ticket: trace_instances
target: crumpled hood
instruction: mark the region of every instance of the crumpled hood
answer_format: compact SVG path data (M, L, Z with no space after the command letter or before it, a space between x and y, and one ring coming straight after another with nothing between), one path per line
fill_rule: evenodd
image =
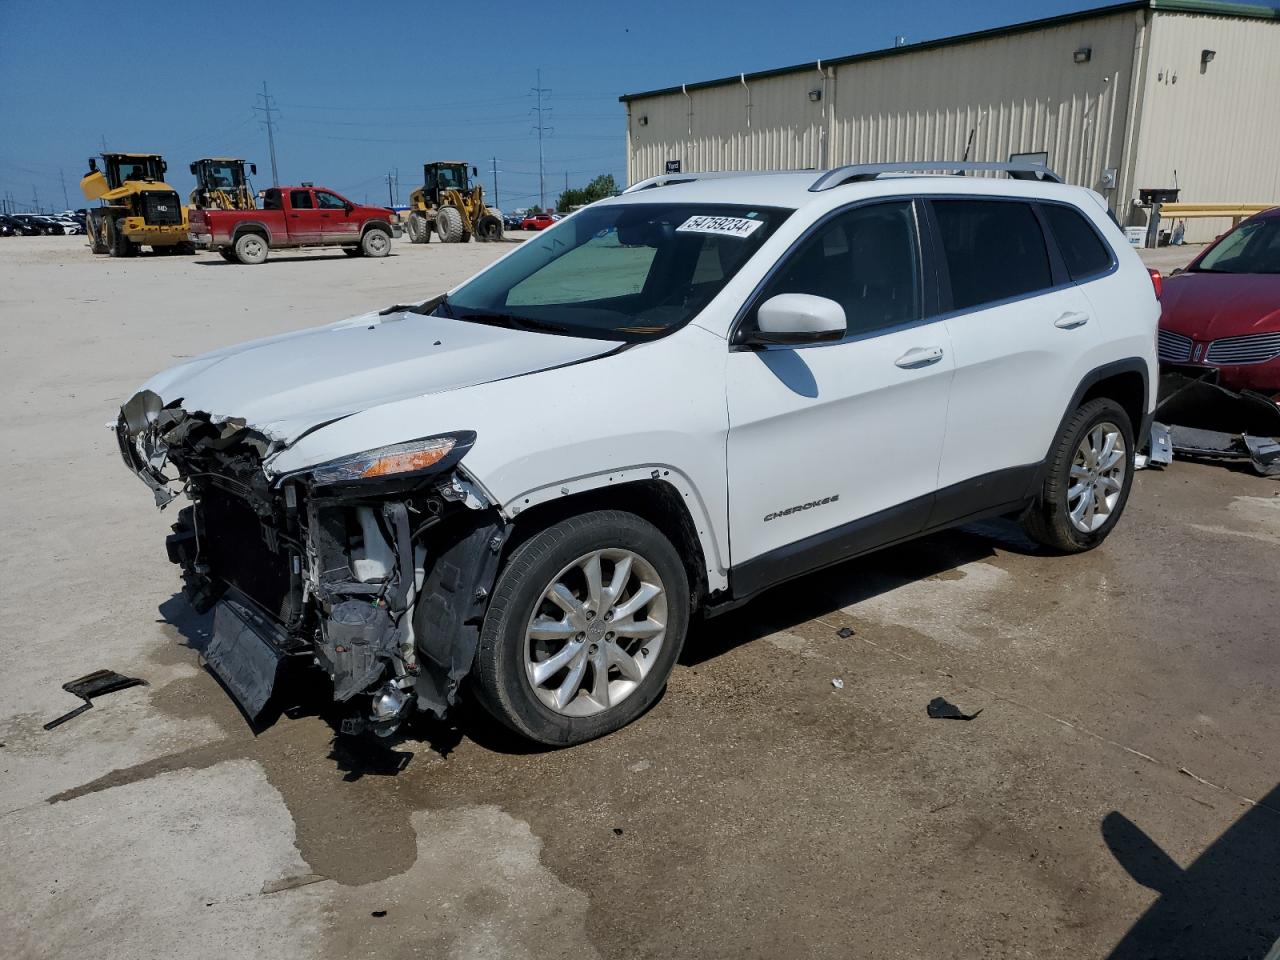
M1280 275L1195 273L1189 272L1165 279L1161 301L1162 313L1161 328L1201 341L1280 330Z
M271 439L287 445L312 428L381 404L521 375L602 355L620 346L617 342L521 331L406 312L382 316L372 313L325 326L250 342L202 355L153 377L143 388L155 391L166 405L180 399L184 410L209 414L215 421L235 417Z

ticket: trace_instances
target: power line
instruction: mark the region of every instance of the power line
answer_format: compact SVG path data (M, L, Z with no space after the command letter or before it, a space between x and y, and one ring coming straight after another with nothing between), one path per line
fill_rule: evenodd
M530 111L535 113L537 118L536 127L538 138L539 162L540 207L545 210L545 166L543 142L545 133L553 132L553 128L548 128L545 123L544 113L550 112L551 108L542 106L542 96L551 93L550 88L541 88L541 72L539 67L537 71L537 86L531 89L537 99L537 105Z
M263 80L263 93L256 95L263 100L263 106L254 106L254 110L263 114L265 119L265 124L268 135L270 159L272 171L273 186L278 187L279 182L276 153L274 143L274 123L276 118L274 114L276 108L273 99L268 93L266 81Z

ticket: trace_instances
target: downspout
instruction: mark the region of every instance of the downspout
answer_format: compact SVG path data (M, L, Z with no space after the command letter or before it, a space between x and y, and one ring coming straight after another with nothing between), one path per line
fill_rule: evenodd
M687 129L686 154L690 156L690 170L696 169L692 164L693 142L693 107L691 95L688 93L686 84L682 84L681 89L687 101Z
M820 90L820 113L821 123L818 134L818 146L817 169L827 169L827 76L820 58L815 65L822 79Z
M632 110L631 101L627 99L626 103L627 123L627 185L629 186L635 182L634 167L633 161L634 149L632 130Z
M745 91L746 103L745 107L747 132L744 136L743 153L739 163L742 169L752 169L752 160L755 154L753 133L751 133L752 117L751 90L745 79L745 73L740 73L740 83Z
M1148 23L1146 10L1135 13L1137 28L1134 44L1128 100L1125 137L1122 155L1122 175L1115 194L1115 213L1122 225L1128 225L1132 208L1133 189L1136 172L1136 154L1137 142L1140 131L1143 102L1145 98L1147 52L1145 43Z

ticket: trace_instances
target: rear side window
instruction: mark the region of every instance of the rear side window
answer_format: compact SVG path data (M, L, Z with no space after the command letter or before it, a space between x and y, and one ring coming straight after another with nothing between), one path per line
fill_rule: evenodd
M958 310L1032 293L1052 286L1052 272L1043 234L1034 212L1029 204L1013 201L964 200L932 200L950 278L953 308Z
M1070 276L1074 280L1078 281L1106 271L1112 264L1111 252L1097 232L1083 215L1071 207L1045 203L1040 208L1054 236Z
M296 190L290 192L290 204L293 209L312 209L313 205L310 190Z

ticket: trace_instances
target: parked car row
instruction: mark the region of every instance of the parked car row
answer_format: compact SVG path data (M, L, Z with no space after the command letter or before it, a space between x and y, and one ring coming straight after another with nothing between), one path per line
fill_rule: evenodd
M6 214L0 216L0 236L76 235L84 233L84 221L75 216L67 215Z

